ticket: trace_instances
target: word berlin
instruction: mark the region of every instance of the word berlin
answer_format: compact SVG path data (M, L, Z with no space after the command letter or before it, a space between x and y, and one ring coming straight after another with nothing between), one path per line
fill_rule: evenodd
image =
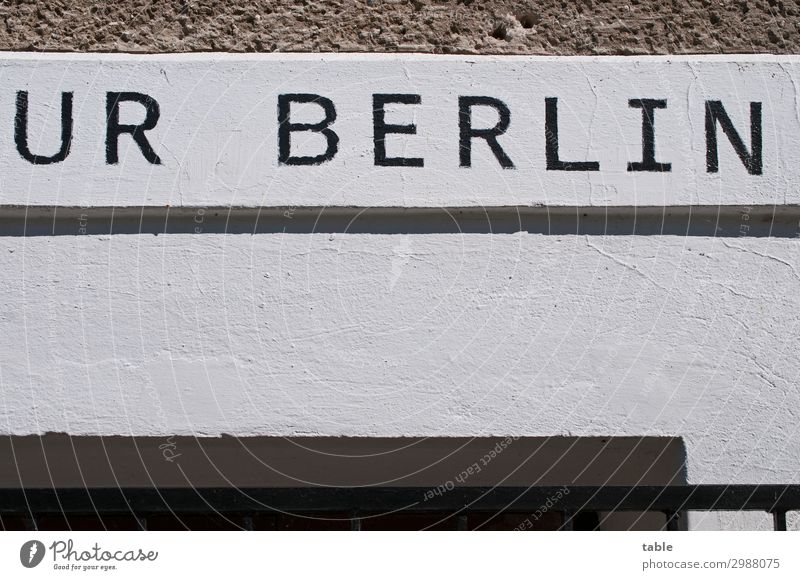
M340 148L340 138L336 131L337 112L334 102L323 95L307 93L278 94L277 101L278 146L278 164L292 166L320 165L334 160ZM489 148L497 162L503 169L515 169L515 163L503 147L503 136L512 123L510 109L502 100L489 96L458 96L458 111L459 167L471 167L473 147L479 143ZM162 161L146 134L156 127L160 116L160 105L149 95L137 92L106 92L106 117L105 162L110 165L118 164L118 141L124 137L132 139L150 164L160 165ZM750 175L762 175L762 115L760 102L750 102L750 136L748 146L731 120L722 101L705 100L706 171L713 174L719 172L718 129L722 131ZM374 165L388 167L424 167L425 158L388 156L386 144L392 135L416 135L417 127L415 123L391 124L385 121L386 105L413 107L422 103L420 94L372 94ZM16 96L15 137L16 148L22 158L35 165L44 165L62 162L68 157L73 137L73 95L70 91L61 93L61 142L59 150L53 154L31 151L28 138L28 110L30 97L27 91L19 91ZM627 172L671 172L671 161L658 159L656 153L657 134L656 127L657 111L668 108L667 99L645 98L630 98L628 107L641 110L641 158L627 162ZM558 97L544 98L545 126L543 140L546 156L546 169L552 171L600 171L599 161L571 161L562 159L559 152ZM292 147L293 134L315 132L324 137L325 147L314 155L294 155ZM293 121L291 110L293 104L315 105L320 108L321 120L311 123ZM143 108L145 117L141 124L120 124L120 110L122 106ZM473 126L473 111L479 107L492 109L498 118L494 125Z

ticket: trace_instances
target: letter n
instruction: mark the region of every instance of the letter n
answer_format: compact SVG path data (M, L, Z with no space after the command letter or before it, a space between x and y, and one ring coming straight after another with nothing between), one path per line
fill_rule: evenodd
M718 122L749 174L754 175L761 175L763 170L762 149L762 129L761 102L750 102L750 119L751 149L749 153L739 134L734 127L728 115L720 101L705 101L705 123L707 154L707 173L715 173L719 172L718 147L716 126Z

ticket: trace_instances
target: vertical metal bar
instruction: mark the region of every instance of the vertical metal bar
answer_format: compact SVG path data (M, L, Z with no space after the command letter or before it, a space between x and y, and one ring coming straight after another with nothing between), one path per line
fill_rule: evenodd
M563 513L563 518L564 520L562 525L558 531L574 531L574 527L573 520L575 514L571 511L565 510Z
M787 531L787 524L786 511L779 510L771 512L773 516L774 530L777 531Z
M665 511L664 513L667 519L666 522L666 531L678 531L679 529L680 514L677 512Z
M463 514L457 515L456 527L457 531L468 531L468 524L467 515Z
M245 515L243 518L243 522L242 526L244 530L251 531L254 529L253 526L253 519L252 515Z
M353 512L350 517L351 531L361 531L361 520L358 516L356 512Z

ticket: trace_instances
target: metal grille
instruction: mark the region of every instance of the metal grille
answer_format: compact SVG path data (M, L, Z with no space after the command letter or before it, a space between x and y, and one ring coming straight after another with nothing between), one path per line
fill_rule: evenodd
M10 521L30 529L45 529L45 522L64 521L63 529L75 529L69 521L97 522L93 529L104 529L103 519L128 518L134 529L154 529L162 525L165 518L181 522L180 529L200 529L206 527L211 518L226 522L234 529L254 529L253 522L267 518L296 517L338 523L327 529L364 529L363 523L380 514L415 518L419 528L470 529L470 521L495 514L560 514L557 530L591 529L591 514L631 511L664 513L666 530L681 530L681 518L686 511L761 511L773 514L775 530L786 530L786 512L800 509L800 485L689 485L685 486L578 486L455 488L433 495L429 488L394 487L356 488L176 488L0 489L0 516L6 529Z

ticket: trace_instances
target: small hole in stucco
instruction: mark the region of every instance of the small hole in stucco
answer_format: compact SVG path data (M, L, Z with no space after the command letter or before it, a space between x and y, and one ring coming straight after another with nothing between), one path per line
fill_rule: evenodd
M524 29L530 29L540 22L540 17L536 14L528 12L529 13L524 13L518 16L518 20Z
M506 26L502 24L498 24L493 30L491 34L492 37L501 40L508 40L508 32Z

